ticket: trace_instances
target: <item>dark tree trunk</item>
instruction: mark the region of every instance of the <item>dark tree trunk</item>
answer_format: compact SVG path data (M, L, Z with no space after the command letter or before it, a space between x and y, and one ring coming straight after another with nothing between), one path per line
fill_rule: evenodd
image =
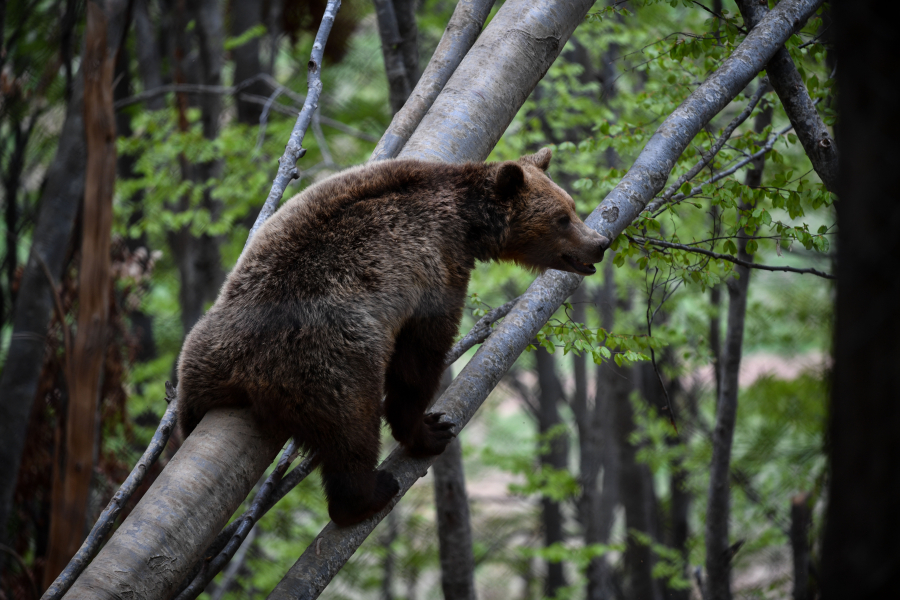
M144 91L155 89L163 85L161 65L161 57L165 54L157 42L155 30L149 16L148 7L151 0L134 0L133 14L134 18L135 41L134 45L138 71ZM144 103L145 110L159 110L165 106L165 98L162 94L147 99Z
M379 33L381 39L385 68L388 81L390 102L393 113L397 113L406 101L418 81L417 44L417 35L414 11L415 2L411 0L374 0Z
M246 81L262 72L260 60L260 37L256 37L230 50L234 65L234 85L241 86ZM233 0L230 4L230 34L233 38L262 23L263 3L253 0ZM237 97L237 116L239 122L250 124L258 123L263 108L260 104L244 101ZM261 81L255 81L246 87L242 87L243 92L258 95L267 95L267 85Z
M58 449L58 460L54 465L52 512L47 564L44 573L44 587L48 587L78 550L85 536L88 496L96 458L96 429L102 367L106 352L106 327L108 319L111 286L110 255L113 195L116 171L115 124L112 87L117 39L113 36L119 27L108 25L122 18L124 2L109 2L103 7L90 0L87 5L87 15L84 84L84 107L86 150L86 167L77 328L71 357L67 357L69 372L69 399L65 423L64 447Z
M592 408L588 403L588 385L586 355L577 356L573 353L574 392L571 401L578 431L579 453L579 466L582 494L578 502L578 515L583 529L585 545L597 544L605 542L600 520L601 492L599 482L602 465L601 453L602 449L602 439L600 430L596 426L595 419L596 403ZM591 598L591 593L603 578L603 570L607 567L605 557L595 557L589 562L586 573L588 581L587 596ZM585 324L587 295L583 284L572 297L573 311L572 318L576 322Z
M539 433L543 435L562 423L557 404L565 399L563 388L556 373L554 356L540 347L535 353L540 390L538 419ZM563 518L560 503L548 497L543 497L541 501L542 509L542 518L545 546L564 541ZM541 465L557 469L565 469L567 465L568 441L565 434L557 432L549 442L549 451L541 456ZM545 583L545 596L554 597L559 589L566 585L563 563L547 561L547 577Z
M791 518L790 539L793 559L794 577L792 596L793 600L809 600L809 571L810 561L809 532L812 514L809 494L801 493L792 498L791 505Z
M44 271L45 267L57 282L61 277L84 191L85 155L83 102L83 77L80 72L75 79L56 154L50 165L40 201L40 210L34 231L31 251L22 276L14 310L13 331L0 381L0 438L3 442L0 446L0 539L7 539L6 528L22 455L29 416L36 394L45 351L45 337L56 292Z
M209 85L221 85L221 57L223 49L221 5L213 0L203 0L196 3L190 13L184 0L178 0L175 9L175 47L176 83L194 82ZM173 250L180 276L180 298L182 327L185 335L203 314L206 304L214 300L224 279L220 255L221 238L204 233L195 236L187 226L169 235L169 242ZM211 140L216 137L221 108L221 97L215 94L200 95L201 120L204 137ZM183 158L182 171L185 178L200 182L219 178L221 168L219 161L190 165ZM188 21L193 18L196 25L199 61L191 60L190 45L187 29ZM207 190L200 207L209 211L212 222L216 220L220 211L219 203L213 200ZM185 131L188 125L186 117L187 98L179 94L180 128ZM176 208L180 211L191 210L187 198L180 198Z
M721 392L717 400L716 422L713 434L713 444L706 521L706 541L707 597L711 600L731 600L730 576L732 555L730 548L728 520L730 516L730 459L738 406L739 374L750 272L750 268L736 264L735 271L737 277L727 280L729 299L726 333L721 368ZM764 162L764 157L760 157L748 172L745 182L748 187L755 188L761 184ZM740 231L737 239L738 259L752 263L753 255L747 252L748 237L754 232ZM771 105L757 115L754 124L755 132L760 133L771 123L772 111ZM753 207L741 201L739 205L739 210L747 210Z
M651 576L654 562L652 549L648 544L637 539L634 532L646 535L652 540L657 540L656 501L651 472L647 466L636 461L637 447L632 444L629 438L635 429L634 416L630 396L634 387L630 380L637 375L635 368L619 369L614 394L615 435L620 452L620 498L625 510L625 522L627 537L624 558L624 593L627 598L637 600L661 600L662 596L659 582ZM610 375L610 381L614 381L615 373Z
M433 465L434 486L441 571L441 582L445 600L474 600L476 596L474 581L474 560L469 509L462 458L461 445L458 438L452 441ZM453 379L449 367L444 374L441 386L435 397L440 396Z
M474 582L474 561L468 503L460 442L455 438L434 465L435 496L441 568L441 584L445 600L474 600L476 596Z
M630 393L630 383L625 372L612 361L608 361L596 367L596 378L597 386L591 425L599 438L599 458L602 464L602 483L596 520L597 536L600 543L608 543L615 518L615 509L619 502L620 492L620 449L615 433L615 404ZM610 564L606 557L599 557L589 563L587 574L587 600L606 600L615 597L616 588ZM604 263L604 283L597 291L595 299L600 315L600 326L611 332L615 324L615 311L617 303L617 295L614 277L615 268L610 255Z
M139 307L126 306L127 319L134 337L138 345L135 360L144 362L155 358L157 353L153 332L153 315L146 313ZM116 62L114 79L113 100L119 101L133 94L130 67L130 54L126 45L119 50ZM136 155L124 153L117 156L118 177L123 180L135 178ZM130 111L118 111L115 115L117 137L128 137L133 134ZM127 237L125 242L130 252L135 253L142 247L149 261L149 246L146 235L142 232L137 238ZM138 191L132 198L132 204L138 207L129 217L128 226L137 225L145 214L141 208L144 198L143 191ZM137 4L146 8L144 0L138 0L133 10L137 40L135 46L140 46L141 40L137 30ZM146 292L149 283L141 283Z
M850 2L834 2L834 22L837 27L839 125L838 138L843 149L839 183L838 222L838 272L833 377L827 443L830 472L821 575L822 599L854 598L863 600L894 597L900 587L900 470L900 404L897 391L897 367L900 363L900 312L896 309L900 291L900 237L897 233L900 203L896 182L896 166L900 160L900 122L896 117L897 102L894 90L900 75L894 44L896 5L870 1Z
M418 32L415 12L419 2L418 0L393 0L400 39L399 48L410 85L410 89L414 88L418 81L420 74L418 51Z

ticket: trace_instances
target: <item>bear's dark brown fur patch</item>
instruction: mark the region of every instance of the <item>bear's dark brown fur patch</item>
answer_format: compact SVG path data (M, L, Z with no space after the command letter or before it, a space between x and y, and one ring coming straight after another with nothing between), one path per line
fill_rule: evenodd
M458 165L404 160L383 161L347 170L311 187L290 200L258 231L224 285L215 304L187 336L179 363L179 422L187 435L210 408L227 405L249 405L259 424L276 434L293 436L306 449L317 449L331 517L340 526L356 523L380 511L399 490L391 474L376 471L381 419L384 415L396 439L415 455L438 455L452 438L451 425L425 411L434 394L462 315L469 275L477 260L511 260L531 269L553 268L591 275L609 240L586 227L577 216L572 199L545 175L551 152L546 149L514 162Z

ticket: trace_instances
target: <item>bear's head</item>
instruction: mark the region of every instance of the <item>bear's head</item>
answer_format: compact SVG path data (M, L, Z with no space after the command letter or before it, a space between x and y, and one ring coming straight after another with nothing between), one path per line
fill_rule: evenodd
M534 154L521 157L518 161L500 163L497 167L495 183L495 196L498 201L507 204L510 209L509 233L499 259L513 261L525 267L541 271L548 268L588 275L597 272L593 264L601 261L605 250L611 244L609 239L586 226L576 213L574 201L566 192L552 181L545 173L551 158L551 149L545 148Z

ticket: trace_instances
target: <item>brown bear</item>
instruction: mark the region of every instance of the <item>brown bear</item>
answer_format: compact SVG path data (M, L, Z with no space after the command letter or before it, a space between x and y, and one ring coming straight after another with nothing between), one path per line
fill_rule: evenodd
M551 268L589 275L610 242L579 220L573 200L545 174L552 153L546 148L535 154L502 163L449 164L408 160L388 160L346 170L312 186L285 203L254 236L225 283L215 304L187 335L179 363L179 421L187 436L211 407L248 405L261 426L274 434L293 437L305 449L317 449L331 519L340 527L359 522L381 510L399 490L391 474L375 469L379 455L381 418L385 416L394 436L413 456L439 455L452 438L452 424L440 421L441 414L425 413L434 394L462 316L468 280L477 260L509 260L536 270Z

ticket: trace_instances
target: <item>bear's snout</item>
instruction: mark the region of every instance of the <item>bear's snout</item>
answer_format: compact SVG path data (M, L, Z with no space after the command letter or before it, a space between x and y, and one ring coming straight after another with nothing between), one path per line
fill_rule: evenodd
M562 250L560 257L563 265L561 269L584 275L591 275L597 272L593 265L602 260L605 250L609 245L609 239L581 223L578 223L575 234L567 239L566 246Z

